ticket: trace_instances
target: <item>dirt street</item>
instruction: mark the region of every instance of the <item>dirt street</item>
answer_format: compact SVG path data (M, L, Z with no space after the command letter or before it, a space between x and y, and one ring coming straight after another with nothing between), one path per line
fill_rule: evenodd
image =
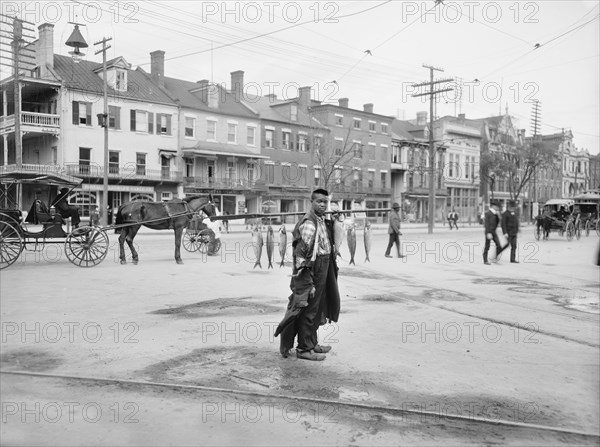
M281 357L273 334L288 301L291 263L279 268L279 250L275 249L275 269L268 269L263 248L263 269L252 269L255 261L250 232L223 233L221 251L216 257L182 251L184 265L174 263L172 232L144 232L137 237L140 264L119 265L117 236L111 233L108 257L95 268L83 269L71 265L56 245L40 253L23 253L20 260L0 274L2 337L1 345L2 435L4 445L482 445L598 445L600 431L598 267L592 264L600 243L595 234L570 242L554 233L549 241L534 241L532 227L524 227L519 239L519 264L510 264L507 251L498 264L484 265L481 256L484 239L481 226L452 231L440 227L430 236L423 227L403 230L402 247L406 259L384 258L387 235L384 228L375 229L370 263L366 263L360 228L355 266L350 266L346 243L342 248L339 276L342 307L339 323L321 327L320 342L334 347L324 363Z

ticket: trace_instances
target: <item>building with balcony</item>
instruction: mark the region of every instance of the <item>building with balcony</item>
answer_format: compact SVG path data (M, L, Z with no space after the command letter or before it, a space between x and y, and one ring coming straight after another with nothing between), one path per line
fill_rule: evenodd
M350 108L348 98L340 98L337 105L320 103L311 106L308 113L329 130L320 148L313 151L313 186L325 186L343 209L364 208L386 208L391 206L391 167L390 158L392 138L392 125L393 117L373 113L373 104L365 104L362 110ZM373 221L382 222L387 219L387 213L378 213L374 216L369 216Z
M178 119L178 148L173 154L183 165L182 189L185 194L211 193L219 209L224 213L237 214L250 210L256 212L264 186L261 182L259 161L268 157L261 155L261 134L258 114L239 100L243 81L243 72L238 71L231 73L231 90L227 90L224 86L204 80L193 82L165 76L164 57L165 53L159 50L151 53L151 71L148 75L139 68L155 86L170 97L179 106Z
M392 182L393 200L401 204L403 217L412 222L427 222L430 191L429 187L431 175L429 145L429 137L426 112L419 112L415 121L394 120L392 124L391 178ZM444 217L447 193L444 181L443 170L445 157L444 153L445 148L435 142L436 153L435 198L435 221L444 221Z
M434 124L435 143L445 148L446 153L442 173L447 193L444 216L453 210L458 213L462 221L477 222L483 208L479 200L480 179L479 175L481 140L481 129L466 120L464 114L459 114L458 117L448 116L437 119Z
M600 189L600 154L596 154L594 155L590 155L589 160L589 176L590 180L589 184L591 189Z
M259 96L244 95L245 103L260 115L261 129L262 154L268 157L260 165L261 173L260 177L265 183L266 189L262 195L263 210L267 212L300 212L308 210L310 206L310 193L315 188L313 155L314 151L319 151L328 137L329 129L320 123L310 112L310 108L320 103L311 99L311 87L301 87L297 98L285 100L278 99L274 94ZM284 221L292 222L296 219L289 215Z
M77 62L68 57L54 54L53 24L44 24L39 27L39 39L34 43L36 65L31 74L21 77L21 135L14 135L14 104L10 105L11 82L2 82L4 104L1 130L3 137L2 165L7 169L18 162L15 140L20 138L22 142L21 169L36 171L51 170L83 178L84 182L69 196L69 203L80 206L83 215L87 215L90 206L101 203L104 172L104 129L99 125L104 108L102 64L83 60ZM125 201L141 199L166 200L175 196L182 179L181 167L177 164L178 134L177 105L142 73L135 70L121 56L107 61L108 107L108 179L108 207L115 208ZM20 207L27 208L39 192L33 188L22 192Z

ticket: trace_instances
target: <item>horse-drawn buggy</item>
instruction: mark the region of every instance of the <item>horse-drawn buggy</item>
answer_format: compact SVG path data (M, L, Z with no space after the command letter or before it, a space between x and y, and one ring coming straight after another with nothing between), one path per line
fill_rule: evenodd
M193 226L184 241L194 241L195 249L202 251L204 247L210 255L219 251L221 241L214 237L214 232L204 224L201 215L212 218L215 214L215 207L211 196L195 196L163 202L138 201L125 203L118 210L115 225L104 227L93 225L70 228L69 222L53 209L51 197L58 188L64 189L64 198L84 180L57 172L45 172L14 169L0 169L0 269L4 269L15 263L23 251L42 252L48 244L63 244L67 259L78 267L92 267L103 261L107 255L109 246L108 230L115 229L119 233L120 259L122 264L127 263L123 246L126 241L131 251L134 264L138 262L138 255L133 244L133 240L141 226L159 230L173 228L175 235L175 260L181 264L180 249L184 229ZM25 219L18 203L32 203Z
M53 209L50 197L53 190L62 187L71 190L82 183L82 179L55 172L35 172L15 169L0 171L0 180L2 185L0 197L0 269L6 268L16 261L24 250L34 252L43 252L48 244L63 244L67 260L80 267L90 267L102 262L108 252L108 236L100 227L70 228L67 222ZM25 219L15 199L19 196L32 202L30 210ZM47 193L48 201L42 196Z
M595 230L597 235L600 236L600 190L591 190L574 197L574 212L576 216L576 226L589 237L590 232Z
M572 240L575 236L578 240L581 235L581 228L576 225L576 220L577 216L574 213L574 205L575 203L573 199L551 199L546 202L540 210L540 214L536 218L536 224L534 232L536 240L540 239L547 240L552 231L558 232L560 236L566 235L567 240Z

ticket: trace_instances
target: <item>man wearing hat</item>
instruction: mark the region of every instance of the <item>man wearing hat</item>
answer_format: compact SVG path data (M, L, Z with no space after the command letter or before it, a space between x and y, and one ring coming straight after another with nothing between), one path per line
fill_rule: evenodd
M401 219L399 214L400 206L397 202L392 205L392 210L390 214L388 231L389 237L389 242L385 253L385 257L390 258L392 257L390 253L393 245L396 244L398 258L404 258L400 251L400 243L399 236L401 235L400 228Z
M70 191L68 188L62 188L59 195L55 199L52 206L54 206L60 215L64 218L71 217L72 221L73 228L78 228L80 221L80 217L78 208L74 206L69 205L67 201L67 197Z
M497 260L502 251L508 246L508 243L505 247L501 247L496 230L500 222L500 203L495 200L491 200L489 210L485 212L484 221L485 233L486 237L483 255L484 265L490 265L488 258L488 253L491 241L494 241L496 248L496 253L495 260Z
M510 259L510 263L519 263L516 259L517 235L519 231L519 218L515 212L516 206L516 202L512 200L508 204L508 208L502 215L501 224L502 230L509 243L511 248Z

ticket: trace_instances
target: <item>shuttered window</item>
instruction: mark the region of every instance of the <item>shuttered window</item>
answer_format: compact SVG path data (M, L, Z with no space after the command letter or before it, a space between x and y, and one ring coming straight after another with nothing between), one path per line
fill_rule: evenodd
M72 101L73 125L84 125L91 126L92 124L91 113L92 115L92 103L86 102Z

